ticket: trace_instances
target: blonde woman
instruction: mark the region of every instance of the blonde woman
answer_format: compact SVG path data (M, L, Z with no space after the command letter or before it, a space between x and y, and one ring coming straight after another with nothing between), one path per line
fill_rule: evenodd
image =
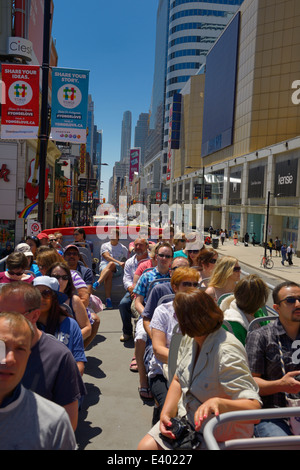
M223 295L229 293L233 293L236 283L239 282L240 278L241 267L240 267L237 259L233 257L222 257L216 262L214 270L207 288L206 293L213 297L217 301Z

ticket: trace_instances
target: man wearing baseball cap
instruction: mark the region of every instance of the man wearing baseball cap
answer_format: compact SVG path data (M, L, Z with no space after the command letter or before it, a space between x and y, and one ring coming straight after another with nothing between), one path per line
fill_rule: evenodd
M45 245L48 246L49 244L49 238L47 234L42 232L38 234L37 237L40 241L41 246Z
M90 295L92 291L93 279L93 273L91 269L83 265L83 263L80 263L80 253L79 248L75 245L70 245L66 246L64 253L64 258L68 265L71 270L77 270L80 275L87 285Z

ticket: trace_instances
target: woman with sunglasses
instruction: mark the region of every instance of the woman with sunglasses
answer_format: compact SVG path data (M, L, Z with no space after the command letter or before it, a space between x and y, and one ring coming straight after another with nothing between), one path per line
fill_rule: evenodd
M213 272L207 287L206 292L217 302L220 297L225 294L233 293L236 283L239 282L241 269L236 258L227 256L219 259L215 265L215 268Z
M168 381L164 375L163 371L164 365L168 363L168 358L170 343L175 325L178 323L174 310L173 300L162 304L156 308L150 323L151 336L153 351L153 355L149 363L148 377L150 390L158 405L153 416L153 426L159 418L159 415L164 403L168 388ZM200 275L198 271L192 268L186 267L179 267L174 272L171 278L171 286L174 293L183 292L191 288L198 288Z
M25 272L28 268L28 260L26 256L25 256L23 252L14 252L9 255L6 261L6 265L7 269L6 271L0 273L0 284L4 283L8 283L16 281L23 281L28 283L32 283L34 279L34 275Z
M200 272L202 281L201 285L204 286L208 286L209 279L211 276L215 268L216 263L218 259L218 252L212 248L205 248L201 250L200 250L197 261L197 263L200 268Z
M81 374L83 376L85 362L87 362L84 350L83 340L80 328L76 321L62 308L61 304L67 300L67 295L62 293L59 291L60 287L58 280L52 277L46 276L40 276L34 279L33 284L40 292L42 297L40 310L41 310L40 316L37 325L39 329L54 336L68 347L72 353Z
M199 443L204 442L201 434L205 423L210 418L225 412L244 410L256 410L261 408L261 401L258 388L250 372L245 349L235 337L222 328L223 318L223 313L210 296L198 289L191 289L185 292L176 293L173 305L181 332L184 336L179 347L176 372L170 385L160 417L160 420L139 443L138 450L166 450L173 449L176 437L172 430L172 418L185 418L188 424L195 429L199 436ZM232 422L218 427L214 435L219 442L234 438L249 438L253 436L254 425L249 423Z
M67 295L67 298L64 303L69 306L72 312L74 318L77 322L81 330L82 336L85 341L91 335L92 329L91 323L88 316L87 311L84 305L79 296L75 294L76 290L73 283L72 278L71 272L67 264L63 262L55 262L47 272L47 276L53 277L57 279L59 283L59 291Z

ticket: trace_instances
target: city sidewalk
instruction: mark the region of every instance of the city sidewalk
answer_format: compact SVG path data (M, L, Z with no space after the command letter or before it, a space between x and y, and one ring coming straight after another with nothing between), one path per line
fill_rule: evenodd
M226 239L222 247L220 239L219 241L219 246L217 250L221 255L228 256L234 256L242 263L254 269L256 269L269 276L273 276L285 280L293 281L299 283L300 283L300 259L295 255L293 255L293 265L289 266L287 262L282 267L281 261L281 257L277 256L274 249L272 253L272 259L274 262L274 267L271 269L260 268L261 259L264 254L264 248L260 246L254 246L250 243L246 248L241 241L235 247L232 239ZM269 255L269 250L267 250L267 255Z

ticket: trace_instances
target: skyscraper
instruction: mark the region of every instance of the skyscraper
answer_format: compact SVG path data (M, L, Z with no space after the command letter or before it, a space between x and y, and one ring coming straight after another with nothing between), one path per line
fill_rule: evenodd
M162 189L167 173L167 157L169 130L169 114L174 94L180 92L189 78L197 73L206 60L206 55L214 43L243 2L243 0L160 0L157 11L156 34L155 61L149 129L145 154L145 172L147 180L148 196L153 189ZM157 178L157 165L160 165L160 182Z
M149 161L158 154L163 149L164 131L164 116L166 84L167 57L168 45L169 6L171 0L159 0L158 10L157 8L156 29L155 60L154 68L152 94L150 111L149 128L149 132L146 144L145 155L145 161Z
M121 144L120 161L122 162L129 161L129 151L131 147L131 143L132 121L132 115L131 111L125 111L123 115L122 125L121 138Z
M193 0L170 0L169 25L168 50L166 84L165 120L164 143L164 148L168 146L169 115L169 111L172 100L175 93L179 93L191 75L195 75L201 66L205 63L207 54L210 49L243 2L243 0L205 0L201 1Z

